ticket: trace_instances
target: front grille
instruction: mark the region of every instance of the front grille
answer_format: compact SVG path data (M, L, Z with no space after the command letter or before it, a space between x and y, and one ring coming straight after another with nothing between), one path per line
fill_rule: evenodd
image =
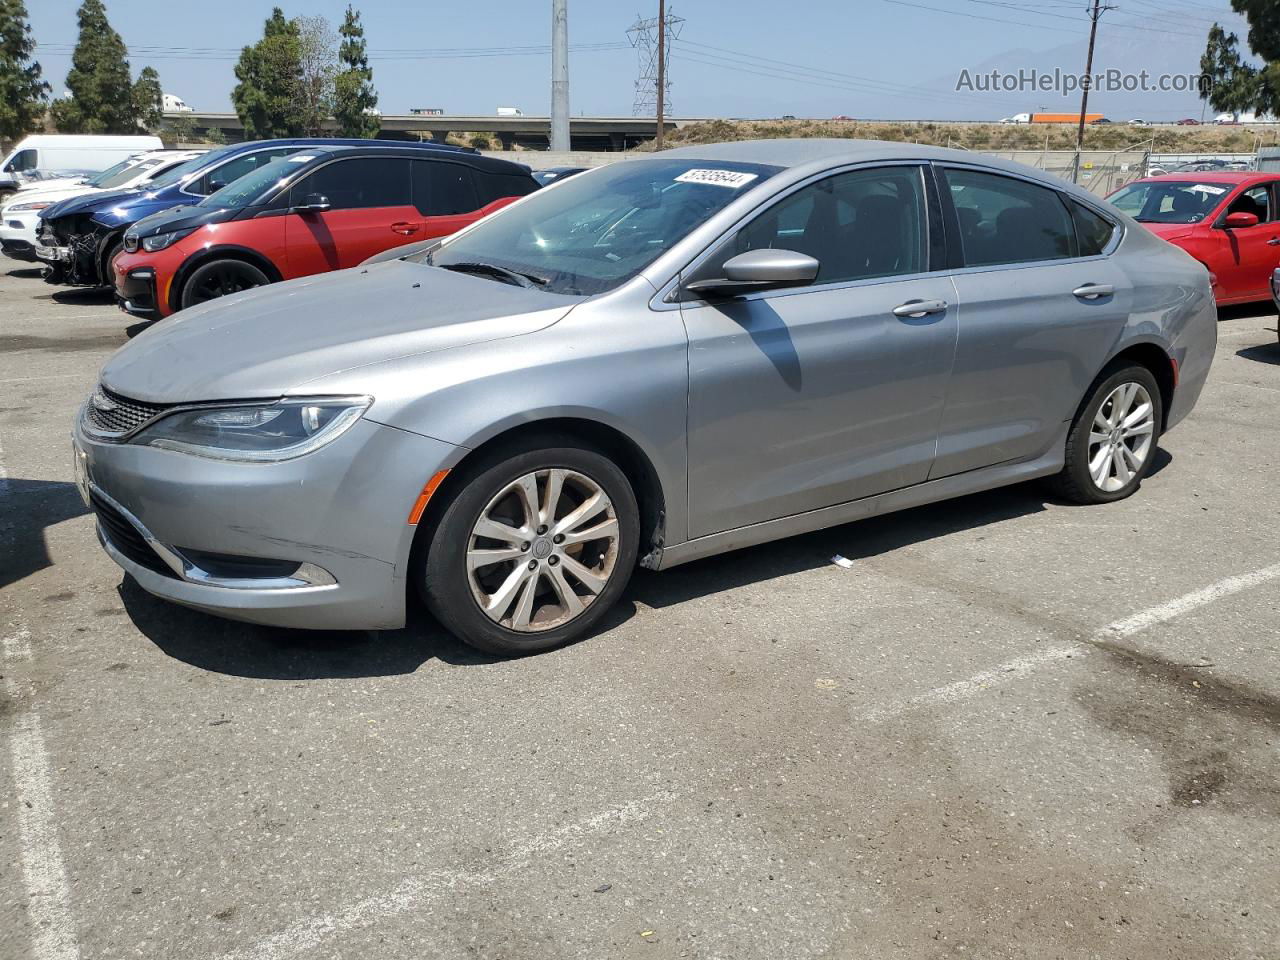
M153 404L124 397L109 390L100 384L85 407L84 422L86 431L98 437L119 438L131 433L168 409L171 405Z
M118 552L135 563L158 574L174 579L178 579L173 570L169 568L132 523L95 490L90 489L90 501L103 535Z

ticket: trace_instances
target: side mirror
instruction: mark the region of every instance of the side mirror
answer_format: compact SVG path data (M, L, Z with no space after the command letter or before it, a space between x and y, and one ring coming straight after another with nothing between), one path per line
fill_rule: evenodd
M227 186L227 182L215 179L209 181L208 186L209 192L213 193Z
M1258 216L1252 213L1244 212L1236 212L1228 214L1224 222L1224 228L1231 229L1246 228L1256 226L1260 222Z
M781 249L757 249L740 254L723 263L723 278L704 279L687 284L685 290L704 296L733 296L754 291L807 285L816 280L820 267L819 261L805 254Z
M332 208L329 200L326 196L316 193L310 193L305 196L303 203L294 205L290 209L290 213L319 213L327 211Z

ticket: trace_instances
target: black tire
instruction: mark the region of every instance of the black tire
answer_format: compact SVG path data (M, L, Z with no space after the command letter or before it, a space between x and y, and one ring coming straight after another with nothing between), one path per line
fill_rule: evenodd
M469 645L486 652L506 656L527 654L555 648L578 638L594 628L624 592L636 564L640 526L636 498L627 477L611 459L567 436L532 437L485 458L451 479L444 503L433 506L425 555L414 576L429 610L449 631ZM515 630L488 617L473 593L466 559L472 532L483 511L510 484L529 473L560 468L574 471L598 485L611 501L618 528L618 539L611 574L606 584L581 613L561 625L530 632ZM523 557L508 568L496 567L499 577L524 565ZM550 582L538 579L545 591Z
M1063 499L1082 504L1098 504L1114 502L1131 496L1151 470L1156 458L1158 440L1163 429L1164 415L1162 397L1154 376L1145 366L1121 360L1108 366L1093 383L1077 413L1067 437L1064 468L1060 473L1048 479L1049 488ZM1104 404L1117 388L1126 383L1139 384L1151 399L1153 426L1150 446L1140 468L1117 490L1102 489L1090 473L1090 438L1095 418Z
M124 248L122 240L116 239L108 249L103 259L101 269L101 280L104 286L110 287L114 287L114 273L112 267L113 262L116 256L122 252Z
M226 295L269 284L271 280L263 271L248 262L229 258L213 260L198 267L187 279L182 288L180 306L184 309Z

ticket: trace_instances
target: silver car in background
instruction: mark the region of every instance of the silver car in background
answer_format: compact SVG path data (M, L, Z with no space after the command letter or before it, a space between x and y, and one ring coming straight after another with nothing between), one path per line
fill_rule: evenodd
M590 630L621 595L636 564L657 570L752 544L1041 476L1072 501L1101 504L1131 495L1151 468L1159 436L1188 414L1202 391L1216 344L1216 312L1205 269L1092 195L1018 164L940 149L861 141L783 140L690 147L588 171L512 205L420 254L226 297L155 325L110 358L74 429L78 476L107 552L150 593L220 615L295 628L393 628L405 623L407 590L418 589L444 626L483 650L513 654L548 649Z

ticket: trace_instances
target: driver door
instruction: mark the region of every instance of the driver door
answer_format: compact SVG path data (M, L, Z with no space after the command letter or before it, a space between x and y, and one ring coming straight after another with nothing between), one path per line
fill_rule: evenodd
M807 253L822 265L811 286L760 292L714 301L690 299L680 305L689 340L690 393L688 418L690 537L697 537L858 499L924 481L933 462L957 334L956 293L949 275L930 272L930 223L927 213L932 182L922 165L904 164L847 171L800 187L759 214L722 243L687 279L715 277L726 259L747 250L768 247ZM893 312L909 301L933 301L934 311L914 317Z
M1223 289L1231 300L1241 301L1267 299L1270 295L1269 281L1274 268L1280 264L1280 224L1277 220L1277 207L1271 183L1251 186L1233 198L1212 232L1218 237L1220 256L1214 260L1214 268ZM1231 228L1220 226L1227 215L1237 212L1253 213L1259 217L1259 223L1253 227Z

